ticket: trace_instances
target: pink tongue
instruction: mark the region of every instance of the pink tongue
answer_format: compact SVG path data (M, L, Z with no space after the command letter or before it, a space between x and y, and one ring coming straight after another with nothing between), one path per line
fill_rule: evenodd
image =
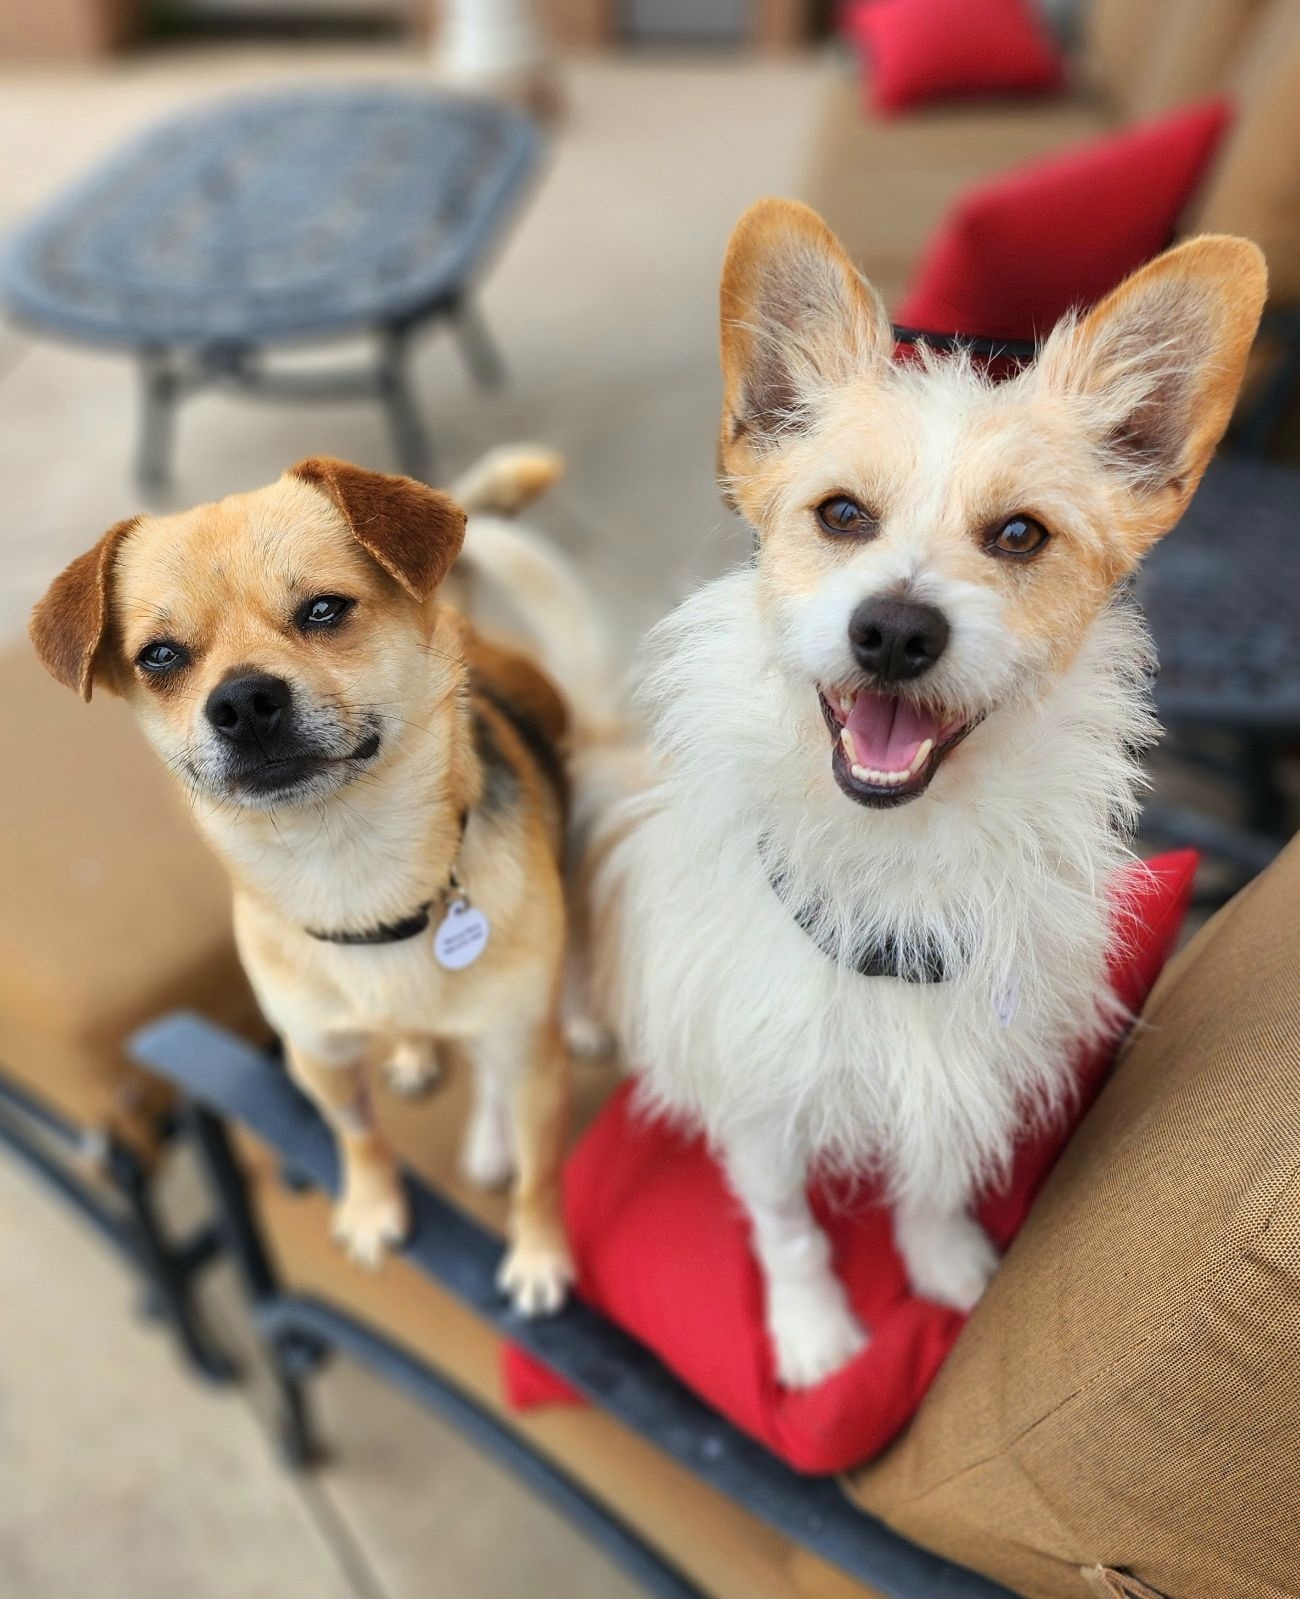
M865 768L888 772L908 769L923 741L928 738L939 743L940 725L933 712L909 702L860 690L846 721L855 749L855 764Z

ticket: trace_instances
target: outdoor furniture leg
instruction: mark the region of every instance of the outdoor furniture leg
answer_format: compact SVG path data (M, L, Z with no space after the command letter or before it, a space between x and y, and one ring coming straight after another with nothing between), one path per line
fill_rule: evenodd
M165 1236L157 1213L151 1181L139 1162L126 1149L116 1146L110 1154L114 1180L126 1203L148 1280L152 1308L171 1325L187 1362L199 1375L218 1383L230 1382L238 1373L233 1361L213 1347L195 1310L191 1272L184 1252L178 1252ZM205 1236L192 1251L193 1258L203 1264L214 1252Z
M451 312L451 321L454 335L469 372L482 389L489 391L499 389L505 382L506 374L504 362L479 308L474 301L467 297L458 301Z
M263 1331L262 1315L282 1294L248 1201L246 1186L222 1119L199 1105L189 1104L186 1115L204 1166L226 1248L235 1262L259 1331ZM299 1470L320 1462L323 1456L312 1427L305 1383L326 1357L326 1346L300 1331L265 1329L262 1339L279 1398L278 1442L286 1463Z
M137 486L144 495L152 495L164 490L169 485L172 442L176 409L180 388L178 376L165 349L148 348L141 352L141 414L136 469Z
M419 481L430 482L433 467L433 454L428 434L421 418L409 379L410 330L404 325L393 324L382 330L377 376L378 393L386 412L398 467L404 474Z
M209 1381L223 1383L238 1375L234 1363L217 1347L195 1303L193 1281L215 1255L214 1235L205 1228L183 1244L170 1241L159 1224L150 1173L135 1154L120 1143L110 1142L98 1162L106 1182L89 1182L78 1172L78 1153L85 1145L77 1130L27 1096L18 1086L0 1077L0 1142L83 1218L141 1275L146 1291L146 1307L167 1324L189 1368ZM61 1158L54 1152L61 1147L73 1152L70 1159Z

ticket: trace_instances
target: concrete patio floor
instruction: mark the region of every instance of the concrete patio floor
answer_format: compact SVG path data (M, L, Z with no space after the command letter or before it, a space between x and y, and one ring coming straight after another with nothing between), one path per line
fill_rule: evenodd
M340 1361L321 1380L320 1414L334 1457L311 1478L292 1478L277 1464L257 1418L257 1394L207 1390L181 1372L163 1335L138 1320L135 1287L89 1235L19 1170L0 1160L0 1594L6 1599L144 1599L181 1592L194 1599L513 1599L536 1594L615 1599L632 1591L620 1576L545 1509L426 1414ZM567 65L568 111L544 183L489 280L483 302L511 369L509 388L490 398L473 390L446 336L433 337L418 358L419 392L448 476L492 442L532 437L566 452L570 476L541 512L547 530L582 557L628 642L689 585L744 550L713 486L717 272L729 225L761 193L798 191L822 64L708 60L686 63L608 59ZM125 359L0 333L0 462L8 508L0 528L0 644L19 640L30 606L54 573L112 522L141 508L129 478L136 382ZM94 71L0 70L0 231L151 117L206 96L304 76L420 78L423 64L414 51L336 48L146 52ZM387 469L392 457L372 407L265 408L209 395L187 407L178 440L174 502L189 503L269 480L300 455L327 451ZM228 1340L241 1336L235 1294L216 1281L211 1308Z

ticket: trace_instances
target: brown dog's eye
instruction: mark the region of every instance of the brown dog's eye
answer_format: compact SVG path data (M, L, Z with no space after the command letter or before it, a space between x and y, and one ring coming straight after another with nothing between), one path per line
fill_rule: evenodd
M838 536L861 536L875 531L875 519L856 502L847 496L836 494L818 506L816 513L821 527L829 533Z
M346 597L334 595L320 595L307 600L299 609L295 617L295 623L302 631L335 626L350 612L356 602Z
M1040 522L1026 516L1014 516L1007 521L994 533L987 546L995 553L1017 557L1024 557L1036 554L1048 543L1050 535Z
M136 657L137 664L143 669L152 673L168 673L176 670L188 663L189 655L181 646L165 641L157 641L146 646Z

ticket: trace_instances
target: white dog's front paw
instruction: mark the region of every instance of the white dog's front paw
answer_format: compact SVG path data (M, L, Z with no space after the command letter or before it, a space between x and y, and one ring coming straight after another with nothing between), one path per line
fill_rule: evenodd
M774 1348L778 1379L788 1389L812 1388L850 1362L869 1342L869 1334L852 1312L842 1285L828 1272L824 1278L796 1279L768 1284L767 1323Z
M896 1219L896 1235L912 1287L923 1297L966 1313L972 1310L982 1296L999 1264L999 1254L983 1228L963 1211Z

